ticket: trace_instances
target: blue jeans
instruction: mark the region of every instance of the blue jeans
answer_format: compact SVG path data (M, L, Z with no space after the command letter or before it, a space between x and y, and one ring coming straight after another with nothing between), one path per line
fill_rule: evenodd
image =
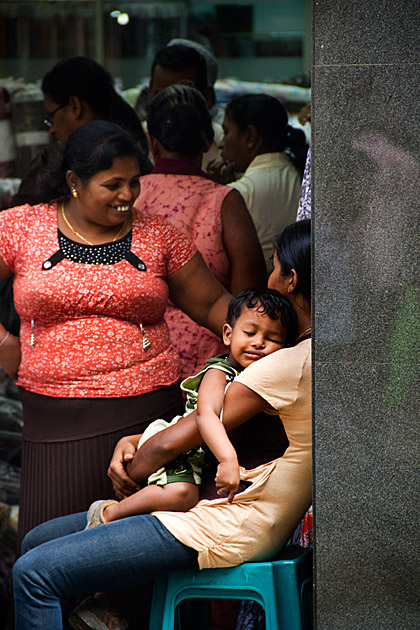
M133 516L85 530L86 516L84 512L51 520L36 527L27 534L22 545L23 554L14 565L13 579L15 602L15 630L59 630L63 628L62 615L66 600L75 595L127 589L150 581L158 576L177 569L198 568L197 552L178 541L155 516L147 515Z

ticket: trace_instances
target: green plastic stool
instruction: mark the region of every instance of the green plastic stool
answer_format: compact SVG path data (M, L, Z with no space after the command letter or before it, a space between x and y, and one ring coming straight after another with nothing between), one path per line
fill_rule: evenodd
M192 598L237 599L250 599L258 602L265 609L266 630L310 630L312 626L312 551L307 549L295 548L287 552L288 557L270 562L252 562L229 568L177 571L161 577L155 580L149 630L175 630L175 611L178 604L184 600Z

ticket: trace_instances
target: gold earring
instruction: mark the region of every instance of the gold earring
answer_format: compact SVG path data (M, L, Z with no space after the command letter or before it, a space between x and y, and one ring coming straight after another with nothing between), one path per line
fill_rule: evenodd
M288 289L288 293L291 293L293 290L292 286L289 286Z
M73 185L71 188L71 193L74 198L77 198L78 197L78 193L75 187Z

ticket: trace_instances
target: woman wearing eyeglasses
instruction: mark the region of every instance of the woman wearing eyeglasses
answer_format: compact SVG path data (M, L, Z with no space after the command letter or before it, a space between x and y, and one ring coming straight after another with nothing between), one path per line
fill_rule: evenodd
M152 166L148 158L148 144L141 124L134 110L114 88L113 80L108 71L95 61L86 57L75 57L59 62L44 76L41 87L44 94L44 103L46 114L44 122L54 137L61 143L66 142L71 133L87 122L95 120L104 120L115 123L127 131L136 140L139 147L140 170L143 175L151 172ZM18 190L11 200L10 207L15 207L27 203L31 205L49 201L57 196L57 192L49 178L44 176L50 164L54 164L57 159L57 145L54 141L46 147L33 161ZM15 335L19 334L20 321L13 304L13 293L10 280L0 281L0 296L3 302L3 310L5 314L1 321Z
M127 130L139 144L140 149L141 173L145 174L151 171L152 166L148 158L148 143L141 124L134 110L115 89L113 79L107 70L95 61L86 57L75 57L59 62L43 78L41 88L44 95L45 116L44 123L59 142L66 142L71 133L85 123L95 120L104 120L115 123ZM49 145L34 161L11 202L11 207L27 203L32 204L48 201L55 196L50 186L41 177L48 162L55 157L54 145Z

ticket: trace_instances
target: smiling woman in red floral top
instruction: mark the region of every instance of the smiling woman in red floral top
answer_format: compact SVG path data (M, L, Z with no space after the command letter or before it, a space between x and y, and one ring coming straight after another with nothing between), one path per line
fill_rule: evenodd
M197 322L220 334L230 296L210 273L194 245L162 217L145 215L132 206L139 192L139 151L130 136L111 123L96 121L82 126L72 134L65 146L61 163L57 165L56 189L63 192L62 198L34 206L26 205L0 213L0 278L14 274L15 304L21 319L20 340L0 326L0 363L11 376L17 375L24 409L21 494L19 524L21 535L37 524L51 518L87 508L91 501L110 492L105 472L116 440L130 428L140 433L156 417L172 417L182 406L179 391L180 364L178 355L172 347L167 326L163 317L169 298Z

